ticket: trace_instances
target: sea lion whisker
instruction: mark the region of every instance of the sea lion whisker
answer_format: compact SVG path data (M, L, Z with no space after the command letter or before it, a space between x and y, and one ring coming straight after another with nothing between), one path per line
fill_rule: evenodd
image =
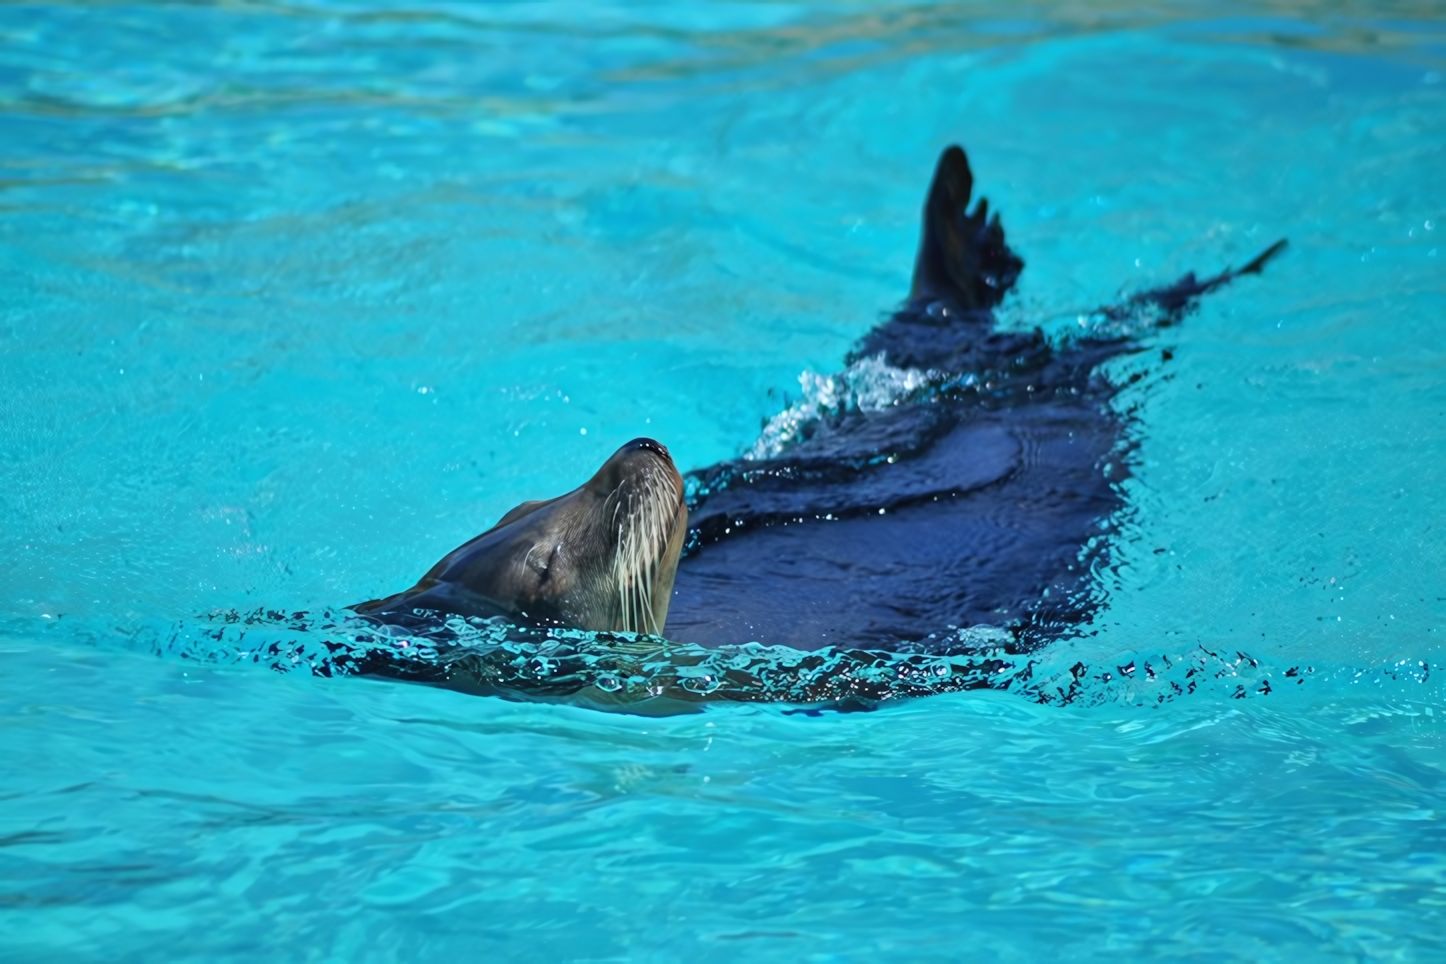
M651 632L651 613L652 605L650 583L650 578L643 578L641 573L637 585L640 611L639 616L639 631Z
M633 632L647 631L650 624L651 600L646 570L648 557L654 552L649 530L652 505L652 494L645 478L641 491L629 492L629 512L624 564L628 603L625 621L627 630Z
M648 632L659 635L661 629L656 620L652 595L652 590L656 576L657 569L655 560L648 565L647 577L644 582L646 593L646 604L645 613Z
M619 582L620 609L619 620L627 632L661 632L654 604L653 585L658 576L660 555L667 550L669 531L667 514L676 501L677 486L653 471L647 471L635 487L622 494L628 503L624 521L619 527L619 539L615 550L614 577Z
M618 593L618 621L622 630L626 631L628 618L627 584L625 576L625 563L623 557L625 550L626 543L623 523L619 521L617 531L617 540L614 558L614 577Z

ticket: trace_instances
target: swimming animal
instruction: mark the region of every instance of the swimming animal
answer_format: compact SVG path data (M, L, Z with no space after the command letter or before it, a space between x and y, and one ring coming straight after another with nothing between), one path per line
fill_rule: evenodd
M944 650L959 644L955 629L984 626L1006 630L1020 647L1030 649L1089 617L1101 599L1090 583L1092 568L1105 556L1110 519L1125 505L1119 484L1127 475L1126 419L1109 404L1119 388L1100 368L1103 361L1142 349L1141 333L1176 323L1201 295L1263 267L1285 244L1279 241L1243 267L1203 279L1190 276L1096 312L1101 328L1118 330L1051 341L1040 331L1001 330L993 312L1024 268L984 198L969 210L974 178L962 148L943 151L924 205L922 235L908 299L888 320L865 335L848 357L849 371L828 381L833 402L783 414L756 450L741 458L688 473L692 527L666 632L668 638L711 646L751 640L805 650L836 646L916 652Z
M654 440L640 437L620 447L584 485L553 499L524 502L503 515L496 525L446 555L409 590L351 607L357 613L382 622L407 625L434 613L483 618L503 617L531 624L592 630L660 634L666 622L675 572L688 522L682 480L666 448Z
M366 619L425 633L441 647L435 660L384 646L344 654L351 670L530 698L566 698L611 677L597 668L639 646L619 637L599 654L593 640L567 650L549 628L538 674L524 667L535 643L481 652L427 629L452 613L476 621L500 615L516 624L651 633L694 648L659 649L676 666L703 666L709 648L759 642L796 654L783 684L773 663L756 672L734 659L721 677L678 675L669 685L685 699L878 699L921 691L908 674L933 671L918 659L970 652L1028 653L1091 617L1103 601L1092 572L1108 559L1109 534L1125 502L1119 483L1128 475L1129 419L1110 404L1121 387L1100 366L1112 358L1142 350L1149 332L1178 323L1202 295L1263 268L1286 244L1280 240L1239 269L1180 280L1095 310L1087 333L1064 337L1000 326L995 311L1025 267L982 197L971 209L974 181L965 152L954 145L942 152L927 196L911 289L901 308L859 341L841 374L822 381L813 401L779 414L749 454L679 476L662 445L642 438L623 447L581 488L551 501L523 503L487 532L451 553L408 591L354 608ZM952 689L991 684L997 664L948 669Z

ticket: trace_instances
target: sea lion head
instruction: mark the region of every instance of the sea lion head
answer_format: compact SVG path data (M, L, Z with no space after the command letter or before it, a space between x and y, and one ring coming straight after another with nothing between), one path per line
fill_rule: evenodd
M358 613L379 614L425 609L464 615L504 615L524 621L598 631L661 633L666 621L676 569L688 523L682 480L665 446L651 438L638 438L623 445L581 487L554 499L524 502L504 515L495 526L447 555L407 592L354 607Z

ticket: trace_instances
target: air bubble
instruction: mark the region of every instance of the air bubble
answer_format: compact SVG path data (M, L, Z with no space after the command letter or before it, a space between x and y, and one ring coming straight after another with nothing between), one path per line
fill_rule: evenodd
M683 688L693 693L705 694L710 693L718 689L720 684L716 676L712 674L686 677L682 681Z

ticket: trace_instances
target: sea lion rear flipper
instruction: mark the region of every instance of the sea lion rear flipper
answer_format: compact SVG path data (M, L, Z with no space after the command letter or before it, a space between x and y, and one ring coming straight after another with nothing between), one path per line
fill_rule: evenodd
M980 368L981 361L975 350L995 333L992 308L999 304L1023 270L1024 262L1008 247L998 215L990 216L987 200L980 198L971 213L969 209L974 181L965 152L955 144L942 152L924 204L922 229L909 298L888 320L865 334L845 359L849 365L880 355L893 367L958 372Z
M924 205L922 233L910 294L910 301L948 299L965 311L991 308L998 304L1021 272L1024 263L1005 243L1004 231L997 214L990 219L987 200L980 198L972 214L968 210L974 180L964 150L953 144L942 153Z

